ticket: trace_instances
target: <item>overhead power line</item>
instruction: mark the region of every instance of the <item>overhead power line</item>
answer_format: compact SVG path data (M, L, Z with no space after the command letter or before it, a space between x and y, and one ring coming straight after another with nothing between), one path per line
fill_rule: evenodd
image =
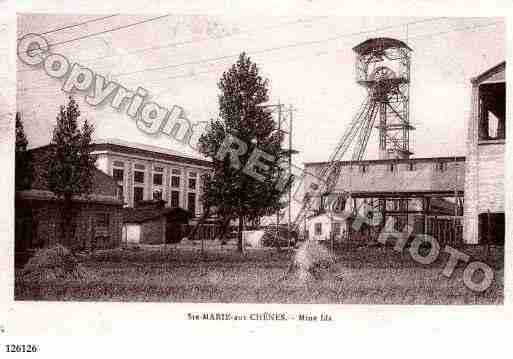
M207 37L199 39L193 39L170 43L165 45L156 46L140 49L135 50L124 53L121 55L129 55L139 53L143 53L148 51L152 51L164 49L179 46L209 41L213 41L230 37L237 36L249 33L254 32L255 29L248 29L240 32L228 34L212 37ZM290 25L299 24L305 24L309 23L323 19L328 18L328 16L323 16L304 20L302 19L282 23L265 27L261 27L257 30L261 31L264 30L269 30L278 28ZM107 58L120 56L119 54L117 55L109 55L96 58L90 60L98 60Z
M59 42L49 44L49 47L52 47L70 43L73 42L82 40L96 36L111 32L117 31L131 27L157 20L170 16L170 14L160 16L151 18L129 24L120 26L95 33L89 34L75 38Z
M80 23L69 25L39 33L39 34L44 35L72 28L99 21L117 16L120 14L113 14L111 15L105 16L88 20ZM18 38L19 41L22 38Z
M252 54L256 54L303 46L307 46L335 40L346 37L355 36L367 33L385 30L409 25L436 21L444 18L441 18L434 18L409 22L400 24L392 25L374 29L336 35L325 39L313 40L300 42L254 51L247 52ZM232 54L223 56L188 62L179 64L175 64L143 69L124 73L114 74L119 77L145 72L157 71L169 68L173 68L187 65L196 64L207 62L215 61L238 56L240 54Z
M480 28L492 26L501 24L501 22L493 22L484 24L457 28L446 31L433 33L429 33L417 35L409 38L412 39L433 37L453 32L465 31L472 30ZM204 71L197 71L192 74L187 74L177 75L169 77L159 79L156 81L149 81L152 82L160 82L164 80L168 80L182 78L192 77L205 74L217 72L221 69L219 68L215 68ZM329 54L329 53L342 51L345 49L335 49L333 50L327 50L319 51L312 55L316 55L316 56ZM284 61L270 61L270 63L290 62L305 58L306 56L302 55L291 58L289 58ZM22 90L33 90L46 88L53 85L45 85L44 86L26 87ZM155 94L158 95L167 91L162 91ZM228 58L234 56L223 56L223 58ZM249 54L254 54L257 52L252 52Z
M438 17L422 20L418 20L400 24L392 25L374 29L366 30L353 33L339 34L329 38L309 41L295 43L283 46L261 50L255 53L265 52L302 46L306 46L331 41L345 37L354 36L371 32L379 31L410 25L436 21L445 18L443 17ZM223 57L201 60L198 62L190 62L174 65L168 65L159 67L143 69L125 73L118 73L117 76L124 76L149 71L153 71L199 63L219 60L233 57L238 55L228 55ZM77 38L48 45L53 46L80 40L106 32L112 31L125 27L120 27L93 34L87 35ZM136 50L131 53L150 51L160 47L151 47L151 48ZM180 43L179 44L191 43L204 41L206 39L201 39L199 40L191 40ZM174 46L174 44L169 44L161 47L162 48ZM35 70L22 70L17 72L30 72ZM157 18L144 21L143 22L159 19ZM132 26L137 24L124 26Z
M462 28L453 29L449 31L440 32L434 33L423 34L412 37L409 39L425 38L432 37L449 33L476 29L500 24L500 22L495 22L482 25L470 26ZM177 75L160 79L158 81L168 80L181 78L192 77L205 74L219 72L220 68L209 69L209 70L194 72L193 74L189 74ZM303 59L307 56L297 56L284 60L286 61L268 61L265 63L275 63L290 62ZM311 55L319 56L329 54L335 52L339 52L345 49L335 49L333 50L326 50L317 52ZM159 91L156 95L162 94L167 91Z
M214 37L207 37L199 39L192 39L176 42L170 43L163 45L155 46L129 51L122 54L108 55L87 59L84 60L95 61L110 58L129 55L154 51L169 48L191 44L209 41L213 41L230 37L238 36L249 33L253 32L257 29L249 29L240 32L228 34L223 35ZM306 24L324 19L329 18L329 16L323 16L319 17L310 18L305 20L301 19L282 23L265 27L258 28L259 31L265 31L269 30L297 24ZM16 72L32 72L38 70L31 69L26 70L21 70Z

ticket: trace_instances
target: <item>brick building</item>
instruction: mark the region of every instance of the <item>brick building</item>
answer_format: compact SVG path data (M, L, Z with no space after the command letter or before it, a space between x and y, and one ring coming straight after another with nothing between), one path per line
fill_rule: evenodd
M504 241L505 208L504 177L505 146L506 134L506 90L505 69L506 63L502 62L471 80L472 84L472 97L470 118L468 124L467 152L466 157L465 205L464 214L464 236L466 243L499 243Z
M455 156L454 157L400 158L338 162L338 179L333 190L334 195L351 195L344 205L344 209L365 216L370 212L379 212L385 223L391 216L395 221L395 230L402 231L407 224L412 227L415 233L425 233L436 236L441 241L454 242L462 240L462 219L465 176L465 157ZM313 214L304 225L312 239L316 233L323 236L331 230L322 230L320 234L317 214L322 214L326 206L318 197L313 199ZM327 164L324 162L305 163L305 171L310 174L303 179L303 194L314 183L319 183L317 179L321 170ZM350 238L377 238L381 230L381 225L365 229L368 233L358 233L348 230ZM441 211L441 203L448 207ZM344 222L342 228L350 229ZM295 198L301 201L301 193Z
M107 139L103 140L97 140L93 146L94 152L98 157L97 167L116 180L126 207L135 207L139 201L158 200L164 200L167 208L183 208L192 213L194 217L199 217L203 209L201 203L202 186L201 181L202 175L210 171L211 163L205 159L160 147L146 145L114 139Z
M31 189L27 190L17 191L15 197L15 248L17 252L40 247L56 244L59 238L60 228L62 222L58 199L48 188L48 182L45 174L47 170L51 144L30 150L34 169L34 176ZM92 193L88 196L74 198L74 207L73 238L62 244L80 249L87 247L92 243L98 248L111 248L119 245L121 241L122 211L122 203L119 199L117 183L109 176L96 169L93 175L93 184Z

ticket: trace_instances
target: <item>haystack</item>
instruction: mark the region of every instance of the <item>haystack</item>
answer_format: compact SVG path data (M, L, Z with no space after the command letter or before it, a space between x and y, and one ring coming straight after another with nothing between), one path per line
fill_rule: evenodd
M333 253L317 241L307 240L300 246L295 255L289 272L295 269L300 280L305 281L315 279L321 279L326 273L331 272L335 269L336 258Z
M85 279L86 271L76 258L68 249L61 245L56 245L51 247L41 249L37 251L33 257L31 257L24 267L22 273L24 280L40 281L60 279L77 280Z

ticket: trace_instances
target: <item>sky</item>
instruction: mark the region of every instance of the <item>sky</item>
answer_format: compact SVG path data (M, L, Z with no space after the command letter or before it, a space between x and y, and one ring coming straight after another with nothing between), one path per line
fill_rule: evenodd
M470 79L505 59L505 27L502 18L430 18L307 16L298 17L246 16L242 17L187 15L171 15L131 27L51 47L52 52L59 54L133 90L140 86L148 90L152 101L170 109L175 105L182 107L191 122L207 121L218 116L218 80L223 72L231 66L240 52L245 51L259 67L263 76L269 79L271 102L294 106L293 119L294 126L293 147L299 151L293 161L300 167L305 162L326 160L367 94L355 81L353 47L366 39L374 37L393 37L406 42L413 50L410 95L410 120L416 129L411 136L414 157L465 155L466 124L470 108ZM33 68L17 61L17 110L21 112L31 148L49 143L59 105L65 104L66 94L61 91L62 81L49 78L41 68ZM98 18L106 15L77 15L23 14L18 17L18 34L51 32L45 35L51 44L58 43L158 16L146 15L116 16L57 31L52 30ZM118 113L107 106L95 108L82 101L86 93L76 92L75 97L79 102L82 116L95 124L95 138L116 138L169 148L189 153L193 151L166 135L151 136L141 132L125 112ZM366 159L377 158L377 137L375 131L368 146Z

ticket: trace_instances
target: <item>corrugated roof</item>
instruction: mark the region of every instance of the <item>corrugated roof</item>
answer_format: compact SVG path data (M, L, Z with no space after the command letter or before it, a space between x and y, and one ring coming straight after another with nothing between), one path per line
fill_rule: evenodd
M448 156L444 157L425 157L400 159L385 159L363 160L355 161L349 160L337 161L338 164L343 165L351 165L370 164L368 165L377 164L400 163L419 162L430 162L447 161L452 162L459 161L465 161L465 156ZM329 162L323 161L315 161L313 162L304 162L304 166L314 166L327 164Z

